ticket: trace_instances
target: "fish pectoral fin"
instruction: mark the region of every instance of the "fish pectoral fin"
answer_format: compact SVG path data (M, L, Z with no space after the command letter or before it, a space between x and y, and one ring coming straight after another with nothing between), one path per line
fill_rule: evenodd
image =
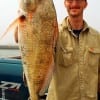
M18 18L16 18L7 28L0 38L1 41L7 33L11 30L17 26Z

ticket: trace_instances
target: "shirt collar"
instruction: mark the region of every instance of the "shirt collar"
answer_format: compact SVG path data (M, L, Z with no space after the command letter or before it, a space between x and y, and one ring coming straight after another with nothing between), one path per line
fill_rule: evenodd
M62 23L63 28L66 29L66 27L69 31L73 31L71 29L71 26L68 20L68 17L65 17ZM85 20L84 21L84 26L82 31L90 30L89 29L89 27Z

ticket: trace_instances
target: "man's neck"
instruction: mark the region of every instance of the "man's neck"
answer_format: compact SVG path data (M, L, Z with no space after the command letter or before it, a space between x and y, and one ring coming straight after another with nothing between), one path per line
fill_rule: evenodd
M79 30L83 28L83 19L81 18L74 18L68 17L68 20L71 26L72 30Z

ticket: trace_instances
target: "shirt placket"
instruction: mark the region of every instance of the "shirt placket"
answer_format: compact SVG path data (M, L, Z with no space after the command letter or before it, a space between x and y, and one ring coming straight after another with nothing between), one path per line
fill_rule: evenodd
M84 90L85 90L84 77L84 48L83 41L82 37L83 39L82 35L81 37L82 33L79 38L79 76L80 90L80 95L81 99L79 100L85 100L85 95L83 94L85 94Z

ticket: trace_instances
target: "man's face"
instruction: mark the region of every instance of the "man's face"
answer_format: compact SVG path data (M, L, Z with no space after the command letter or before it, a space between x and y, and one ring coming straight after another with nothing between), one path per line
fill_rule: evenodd
M69 16L76 17L83 15L83 11L86 7L87 5L87 1L83 0L65 0L64 4L68 12Z

